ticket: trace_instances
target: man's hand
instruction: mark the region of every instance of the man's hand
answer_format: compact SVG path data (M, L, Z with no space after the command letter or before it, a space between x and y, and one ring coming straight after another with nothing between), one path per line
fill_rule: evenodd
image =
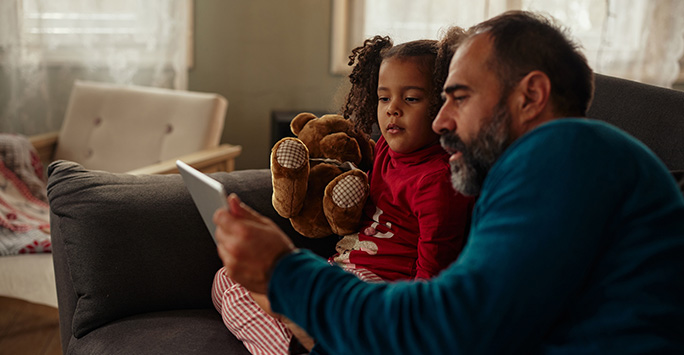
M284 232L271 220L261 215L240 201L234 193L226 198L230 208L230 212L223 208L216 211L213 220L216 225L216 236L218 253L224 264L228 276L251 291L266 294L272 269L277 260L294 249L294 245Z

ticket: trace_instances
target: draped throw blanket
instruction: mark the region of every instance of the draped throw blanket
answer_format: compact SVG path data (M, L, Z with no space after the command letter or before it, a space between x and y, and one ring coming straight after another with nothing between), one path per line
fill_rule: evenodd
M41 164L36 152L26 138L20 135L0 134L0 256L30 253L51 252L49 216L49 209L46 196L46 185Z

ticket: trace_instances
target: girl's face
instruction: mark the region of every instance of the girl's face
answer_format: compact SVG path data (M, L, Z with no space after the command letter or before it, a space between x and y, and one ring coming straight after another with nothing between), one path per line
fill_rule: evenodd
M431 71L423 57L410 57L408 58L389 58L382 61L379 71L378 88L377 94L379 99L377 110L378 123L383 136L392 150L399 153L410 153L438 142L439 137L431 128L433 117L429 117L429 110L431 105L432 85Z

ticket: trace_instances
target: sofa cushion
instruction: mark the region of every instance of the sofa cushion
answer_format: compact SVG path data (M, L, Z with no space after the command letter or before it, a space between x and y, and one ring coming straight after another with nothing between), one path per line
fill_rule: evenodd
M213 276L222 264L217 254L215 245L179 175L130 175L88 170L73 162L59 161L50 165L48 190L53 238L62 242L67 266L61 265L61 250L56 255L58 291L61 299L73 298L72 304L60 302L60 312L70 312L66 308L74 306L70 332L78 339L107 323L132 315L169 310L194 309L213 309L210 293ZM307 239L294 232L288 221L278 216L271 205L271 181L269 171L264 169L211 174L226 186L227 191L237 193L245 203L278 223L298 246L312 249L322 255L331 255L337 238ZM63 275L61 270L67 270L68 275Z
M149 313L125 318L109 323L95 330L83 337L70 342L67 352L71 354L243 354L249 354L246 348L225 328L218 313L213 310L189 310Z

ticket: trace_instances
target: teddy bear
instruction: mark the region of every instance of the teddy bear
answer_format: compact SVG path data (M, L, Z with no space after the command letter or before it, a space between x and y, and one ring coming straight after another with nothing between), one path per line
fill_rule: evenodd
M340 115L330 114L319 117L311 113L299 113L291 120L290 127L296 138L290 137L283 138L274 145L271 152L271 170L273 186L272 203L279 215L288 218L296 231L309 238L319 238L335 234L342 236L356 231L369 191L368 178L365 172L369 170L373 162L374 141L354 127L353 123Z

